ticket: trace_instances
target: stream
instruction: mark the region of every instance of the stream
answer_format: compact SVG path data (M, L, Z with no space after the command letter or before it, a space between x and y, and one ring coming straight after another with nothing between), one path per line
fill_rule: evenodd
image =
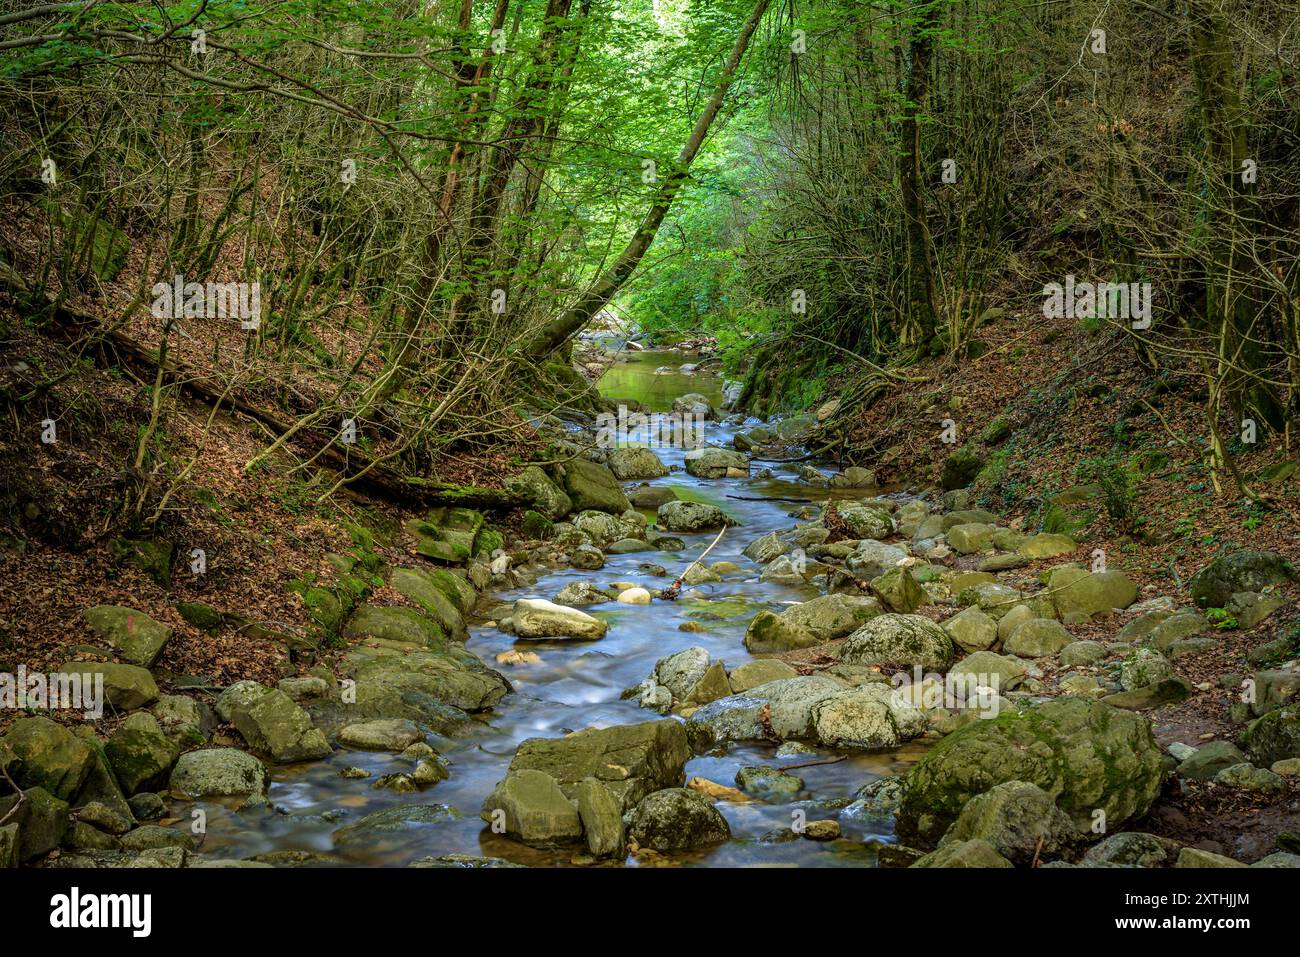
M411 768L395 755L338 749L323 762L274 767L268 806L235 812L219 804L199 802L207 815L207 834L199 851L204 858L245 858L260 855L275 863L399 866L423 858L454 854L496 857L527 865L566 865L581 849L538 851L491 832L478 816L481 803L505 773L519 742L531 737L557 737L578 729L657 720L660 716L619 695L647 678L658 659L697 644L731 668L753 659L742 643L749 620L762 609L776 610L817 596L817 589L759 582L760 567L740 553L753 538L796 524L790 513L801 506L777 498L866 497L880 490L829 491L795 483L794 467L755 462L754 474L769 464L772 478L702 480L677 470L653 483L673 486L680 498L716 504L738 520L709 555L708 562L733 561L743 570L718 582L685 589L680 599L641 606L608 602L583 609L610 624L607 636L598 642L538 642L519 645L541 657L536 664L495 665L496 654L516 648L515 637L487 624L472 625L467 647L510 680L514 688L468 737L429 739L450 765L451 777L416 795L373 788L376 776ZM817 751L777 759L774 745L731 745L723 754L696 756L685 772L730 787L740 767L765 764L783 767L848 755L844 760L799 768L805 787L794 803L716 803L732 829L732 841L706 850L672 857L669 863L720 866L875 866L873 840L892 842L887 823L841 821L842 838L826 842L802 839L791 832L797 810L810 821L830 817L865 783L903 771L925 751L920 740L889 753ZM609 554L605 567L595 572L553 567L524 569L533 584L491 594L495 602L527 597L553 598L564 585L576 580L636 582L657 593L707 547L717 533L679 536L687 543L683 551ZM637 399L650 412L668 412L674 397L696 391L720 404L724 382L710 373L659 372L697 361L687 354L646 352L628 354L600 380L601 391L611 399ZM443 804L453 809L442 822L413 825L357 846L335 847L331 832L370 813L401 804ZM706 444L729 446L737 427L710 421L706 430ZM682 464L684 449L658 447L653 450L669 467ZM371 772L371 778L350 781L339 773L350 765ZM667 568L669 577L654 577L638 567L647 561ZM679 631L683 622L699 622L704 631Z

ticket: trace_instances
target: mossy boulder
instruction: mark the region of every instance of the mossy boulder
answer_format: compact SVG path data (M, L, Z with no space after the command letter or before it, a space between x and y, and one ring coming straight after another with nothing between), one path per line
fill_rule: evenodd
M144 613L129 607L113 605L99 605L84 610L82 615L96 637L114 650L124 659L147 668L153 665L172 633L171 627L156 621Z
M249 802L265 798L270 775L264 765L252 754L233 748L213 748L188 752L180 756L170 775L168 789L174 798L195 799L210 797L237 797Z
M111 543L111 550L116 558L134 565L146 574L160 587L166 589L170 588L172 567L176 547L173 542L161 539L139 539L117 538Z
M563 518L573 509L573 504L568 494L552 481L539 466L528 466L517 475L509 479L506 484L507 488L524 493L529 499L540 514L553 521Z
M880 602L873 597L839 594L826 595L789 607L777 616L784 622L800 626L808 631L820 641L825 642L844 637L883 612Z
M1254 764L1267 767L1280 760L1300 757L1300 701L1268 713L1252 722L1241 735L1240 741L1247 755Z
M21 794L0 796L0 819L7 820L7 826L17 825L17 856L20 861L28 861L47 853L60 845L69 827L69 804L40 787L32 787L23 790Z
M752 653L778 653L812 646L823 642L810 630L796 622L768 611L762 611L751 620L746 632L743 645Z
M423 610L440 628L445 635L457 641L465 641L468 637L468 631L463 617L459 609L425 570L413 568L400 568L393 571L389 584L395 590L418 604Z
M379 639L431 646L439 646L446 643L447 637L441 626L426 616L410 608L367 605L360 607L343 629L343 637L353 640Z
M1164 773L1162 755L1146 718L1082 697L1066 697L966 725L937 744L907 774L905 796L897 818L899 839L933 847L970 799L1010 780L1034 784L1051 796L1082 833L1090 829L1097 811L1104 812L1107 826L1112 829L1145 812L1159 793Z
M1036 619L1032 618L1017 626L1004 643L1005 652L1021 657L1036 658L1057 654L1073 640L1069 633L1059 622L1049 619Z
M16 719L1 741L17 759L17 772L9 771L20 788L42 788L60 801L69 799L79 791L91 769L92 753L85 743L65 727L43 716L33 716Z
M284 763L318 759L331 754L331 749L322 731L315 727L309 714L281 690L268 688L252 681L241 681L227 688L218 699L217 710L224 720L231 722L253 749L268 755L275 761Z
M837 653L840 660L849 664L919 666L928 669L946 670L953 660L954 648L952 640L946 631L936 623L922 616L906 614L884 614L872 619L851 634L839 648Z
M158 687L151 673L145 668L129 664L70 661L60 666L58 672L65 674L81 674L84 686L88 674L94 681L96 676L102 676L105 700L118 711L125 711L153 704L159 697Z
M509 772L482 803L480 817L501 833L530 846L548 847L579 842L584 832L576 804L567 797L554 778L542 771L526 768Z
M941 471L940 484L944 491L964 488L972 483L985 465L985 459L971 447L964 447L956 450L946 459Z
M679 501L670 501L659 507L656 513L656 524L666 531L692 533L712 530L738 524L719 507L706 503Z
M593 509L619 515L628 510L631 504L618 481L607 466L581 459L572 459L564 465L564 489L571 501L573 510Z
M739 452L722 448L709 447L694 449L684 455L684 465L687 473L698 478L711 479L725 478L730 470L737 470L748 475L749 463L748 456Z
M669 470L652 450L645 448L631 447L618 449L611 452L607 460L607 464L614 476L620 481L653 479L666 476Z
M665 853L677 852L719 844L731 839L731 832L726 820L714 806L712 800L699 792L683 788L668 788L648 795L638 803L628 818L628 837L642 847Z
M179 756L179 749L164 733L157 719L151 714L144 712L131 714L106 745L106 753L117 779L126 795L130 797L141 791L155 791L165 786L171 769Z
M1037 858L1054 859L1076 842L1077 834L1074 824L1068 816L1057 807L1052 797L1036 785L1021 781L1009 781L995 786L969 800L941 840L940 847L976 839L985 841L1004 857L1018 865L1028 865Z
M1053 570L1047 581L1052 601L1061 619L1068 622L1083 620L1095 614L1109 613L1113 610L1126 608L1136 600L1138 586L1120 572L1113 570L1095 573L1075 566L1066 566Z
M220 611L213 606L200 602L179 602L176 606L177 612L188 622L198 628L210 634L216 634L221 628L224 622L224 617Z
M887 608L894 612L908 614L926 602L926 595L907 567L896 567L873 579L870 583L871 590Z
M1191 595L1197 606L1219 608L1226 606L1236 592L1259 592L1269 585L1279 585L1299 577L1293 564L1276 552L1252 550L1242 550L1219 558L1194 575L1189 584Z

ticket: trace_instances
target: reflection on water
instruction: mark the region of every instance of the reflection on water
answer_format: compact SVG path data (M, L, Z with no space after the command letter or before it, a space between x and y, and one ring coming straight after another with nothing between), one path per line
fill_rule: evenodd
M723 380L712 371L702 370L689 374L678 371L682 365L690 366L699 362L699 357L681 353L655 351L623 352L605 372L597 385L601 394L615 401L637 401L649 412L666 412L671 410L673 400L685 394L694 392L704 395L716 409L723 404ZM655 374L656 368L674 370L666 373Z
M743 524L727 531L708 561L734 561L743 571L685 592L680 600L640 606L608 604L585 609L611 622L607 637L597 642L530 643L540 662L501 668L516 688L466 736L429 741L449 762L452 777L418 794L398 794L372 787L379 775L411 770L411 763L391 754L338 750L327 761L274 769L269 807L235 812L209 803L204 856L227 858L267 855L275 863L402 865L421 858L454 853L500 857L525 865L567 865L577 851L536 851L489 832L478 816L481 803L505 772L519 742L533 736L559 736L584 727L634 723L658 717L619 695L651 674L656 659L698 644L732 668L752 659L742 644L747 622L761 609L777 610L816 596L816 589L759 582L759 567L740 553L749 541L772 530L792 527L799 504L774 498L823 499L828 493L793 482L793 467L776 465L772 479L705 481L677 471L655 482L675 487L681 497L715 503ZM874 866L875 854L865 839L892 841L888 823L846 825L841 840L820 842L791 837L792 814L800 809L809 821L830 817L863 785L880 776L898 773L919 757L923 744L887 753L848 753L844 760L798 768L806 786L793 804L718 802L734 833L731 843L664 862L718 866ZM536 583L493 596L507 603L521 597L553 597L566 583L587 578L602 586L614 581L634 581L656 591L665 582L638 569L646 561L664 566L675 577L713 540L711 533L681 536L687 544L682 551L612 555L598 573L546 567L534 569ZM656 409L669 409L673 397L696 390L719 402L721 382L714 376L654 376L655 367L683 361L681 355L640 353L612 369L600 386L607 395L635 398ZM741 766L758 764L788 766L841 756L833 751L776 759L773 746L754 744L694 758L685 771L731 787ZM400 824L365 839L336 843L334 831L378 810L408 804L447 806L435 821ZM469 648L488 663L515 645L513 636L483 625L470 628ZM735 428L710 422L707 441L729 446ZM656 449L667 465L681 465L682 449ZM338 772L352 766L371 772L365 780L346 779ZM690 620L706 626L703 632L682 632L677 626ZM182 827L189 826L188 808L174 809ZM835 497L859 497L869 493L845 490Z

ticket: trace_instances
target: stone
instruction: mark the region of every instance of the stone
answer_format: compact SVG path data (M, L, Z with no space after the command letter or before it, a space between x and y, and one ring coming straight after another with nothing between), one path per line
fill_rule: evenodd
M927 727L927 721L922 711L906 701L890 686L883 684L867 684L831 695L815 704L812 711L813 725L817 740L824 746L875 749L893 748L924 733Z
M424 828L441 826L459 819L461 814L453 808L442 804L396 805L367 815L355 822L334 831L330 836L335 848L346 855L370 855L394 852L408 846L413 842L430 837Z
M421 569L400 568L393 571L388 583L394 590L418 604L427 616L438 625L444 635L461 642L468 638L468 631L461 612L430 575Z
M799 586L805 584L807 580L812 574L807 563L801 561L797 563L788 556L784 555L775 559L764 568L760 574L760 580L767 583Z
M1013 656L1003 656L990 651L980 651L969 655L954 665L948 672L949 679L968 685L972 682L1002 692L1012 690L1019 686L1028 674L1028 667L1024 662Z
M1222 855L1191 847L1182 847L1173 866L1177 868L1238 868L1248 866L1243 863Z
M917 868L1012 868L1012 863L1002 856L986 841L974 839L961 842L954 841L941 847L917 860L911 866Z
M653 451L647 448L621 448L611 452L606 463L610 470L619 481L654 479L668 475L668 469Z
M993 719L973 721L940 741L907 772L905 797L898 816L898 836L908 844L915 840L933 845L951 825L969 799L1007 781L1022 781L1040 786L1082 831L1090 827L1095 810L1104 810L1109 827L1115 828L1145 812L1159 793L1164 774L1163 756L1153 737L1149 719L1081 696L1051 699L1030 709L1003 712Z
M687 694L684 700L686 706L702 705L729 696L733 693L723 662L715 661Z
M1151 686L1174 677L1174 672L1169 660L1157 651L1145 648L1139 649L1128 656L1121 665L1120 678L1121 687L1128 692Z
M599 570L605 565L605 557L598 547L588 544L582 544L573 549L569 557L570 563L574 569L589 571Z
M353 641L376 640L405 642L418 645L437 646L447 641L447 635L437 623L425 615L411 608L367 604L360 607L345 625L342 631L343 637Z
M327 756L332 750L322 731L314 725L308 713L282 691L270 689L251 681L240 681L228 688L218 697L217 712L226 720L232 723L252 749L267 754L276 762L285 763L317 759Z
M252 755L234 748L212 748L187 752L181 755L173 769L168 784L168 790L173 797L188 799L215 797L238 797L251 801L265 799L270 774L259 760Z
M19 861L26 862L47 853L60 845L69 826L69 803L57 798L41 787L32 787L23 790L21 795L15 794L0 796L0 819L17 826L17 854ZM12 843L15 838L11 836L7 840Z
M742 555L760 564L765 564L784 554L790 550L790 546L780 538L780 533L773 531L751 541L743 550Z
M627 493L630 501L635 508L654 510L667 502L675 500L677 496L676 492L669 486L654 486L643 484Z
M611 470L603 465L582 459L573 459L565 463L564 489L571 501L573 510L593 509L619 515L628 510L631 504L618 481Z
M530 846L547 847L575 843L581 839L583 830L578 810L550 775L535 769L511 770L483 803L480 813L482 819L495 827L503 827L506 835Z
M1176 841L1142 832L1122 832L1110 836L1087 851L1082 862L1085 867L1137 867L1150 868L1167 866L1177 858L1180 848Z
M999 583L983 583L958 591L958 603L964 606L975 606L995 620L999 620L1009 613L1023 601L1024 595L1013 587Z
M1238 592L1233 594L1226 608L1227 612L1237 620L1238 628L1247 629L1255 627L1275 611L1285 606L1285 601L1277 594L1262 594L1254 592Z
M982 551L990 546L994 535L997 529L992 525L980 523L966 523L953 526L947 530L947 542L958 554L972 554Z
M686 721L685 728L691 748L697 753L701 753L717 745L732 741L759 741L769 737L763 716L767 708L767 700L744 693L722 698L696 709Z
M716 412L707 397L699 393L688 393L672 401L672 411L678 415L697 416L706 419L716 418Z
M758 796L766 800L778 803L793 801L806 784L800 776L767 765L743 767L737 772L735 779L736 786L745 793Z
M976 607L972 606L967 609L958 612L942 624L944 629L958 647L967 653L987 650L997 643L997 622Z
M1247 762L1243 762L1220 770L1213 778L1214 784L1264 794L1279 794L1287 791L1287 784L1281 776L1269 770L1258 768Z
M1017 546L1015 550L1022 557L1033 560L1057 557L1071 553L1077 549L1078 545L1073 539L1066 535L1050 533L1040 533L1026 539Z
M424 741L424 735L412 720L401 719L389 719L354 723L343 727L338 734L338 743L343 746L364 751L402 751L413 744Z
M894 526L892 516L885 510L860 503L840 502L835 505L836 513L857 539L865 540L877 540L885 538L893 532Z
M690 691L704 676L710 667L710 656L705 648L694 646L664 657L656 662L652 675L655 682L669 689L673 697L680 700L686 698Z
M1018 626L1004 643L1004 650L1019 657L1038 658L1056 654L1073 641L1068 631L1057 621L1048 619L1030 619Z
M1136 711L1145 710L1183 701L1190 696L1192 689L1188 682L1178 677L1172 677L1129 691L1123 691L1105 696L1100 700L1114 707Z
M109 741L105 749L107 758L124 793L128 797L140 791L155 791L166 785L168 776L180 753L178 746L165 734L159 722L151 713L138 712L129 716Z
M1193 576L1189 583L1190 594L1200 608L1224 608L1237 592L1261 592L1269 585L1279 585L1295 579L1298 574L1295 566L1275 551L1241 550L1217 559Z
M120 711L127 711L146 706L156 701L159 696L158 687L151 673L145 668L129 664L70 661L61 665L57 670L64 674L79 674L83 676L83 683L87 680L84 676L102 676L105 700L114 708Z
M587 777L578 784L576 801L585 841L589 853L596 858L622 858L626 853L626 833L623 821L623 809L619 797L602 782L593 777Z
M1208 621L1194 611L1186 610L1174 614L1155 624L1147 636L1147 642L1152 648L1163 652L1176 642L1201 633L1209 627Z
M878 484L875 472L862 467L852 466L839 473L831 476L829 483L830 487L837 488L871 488Z
M1296 702L1267 713L1249 724L1241 736L1240 740L1247 756L1255 765L1268 766L1279 760L1300 757L1300 702Z
M1036 785L1021 781L1008 781L995 786L968 801L941 840L940 846L976 839L985 841L1001 855L1017 865L1029 865L1036 859L1057 858L1072 845L1078 836L1074 823L1056 805L1052 797Z
M815 709L819 703L847 689L848 685L840 680L822 675L808 675L775 681L749 690L746 697L765 701L767 706L767 728L780 739L816 739L816 731Z
M748 474L749 458L743 453L721 448L708 447L693 449L685 454L683 461L687 473L698 478L711 479L720 479L726 477L729 469L735 469Z
M777 616L782 622L796 625L810 633L820 642L826 642L846 636L868 621L882 613L880 602L872 597L832 594L812 599L789 607Z
M128 607L112 605L98 605L85 610L82 614L95 636L114 650L126 661L148 668L154 664L172 633L171 627L156 621L144 613Z
M534 738L523 741L517 749L509 770L535 769L551 775L569 798L576 797L578 784L585 778L593 777L602 782L619 798L625 812L651 791L680 786L685 782L685 763L691 755L684 726L674 718L636 724L584 730L561 738Z
M554 603L571 607L583 607L612 600L615 596L609 592L601 590L586 580L571 582L564 586L555 597Z
M43 716L17 718L1 741L19 759L18 772L12 775L20 789L41 788L58 800L69 800L79 791L91 770L92 754L88 746L65 727Z
M651 595L649 591L642 587L633 587L620 592L617 598L618 602L623 604L646 605L651 604Z
M946 670L954 656L953 642L946 631L929 619L921 616L902 614L884 614L872 619L850 635L837 650L838 659L849 664L921 666L926 669Z
M161 819L166 814L166 804L158 794L153 792L140 792L128 798L128 804L134 818L139 821L147 821Z
M822 643L815 634L800 624L768 611L761 611L752 619L747 628L744 640L745 647L752 653L778 653L812 646Z
M1097 641L1085 640L1073 641L1061 649L1059 655L1060 664L1064 667L1093 666L1107 657L1106 647Z
M1047 582L1051 598L1061 619L1068 621L1075 620L1072 616L1082 619L1097 614L1124 608L1133 603L1137 595L1137 586L1120 572L1114 570L1096 573L1072 566L1066 566L1052 571Z
M797 676L798 672L791 665L776 659L759 659L733 668L729 676L730 684L735 694L741 694L761 685L774 681Z
M964 488L972 483L983 468L985 463L984 458L967 445L953 451L944 462L940 476L940 485L945 492Z
M872 591L889 610L908 615L926 602L926 595L907 568L897 567L874 579L870 583Z
M645 796L629 814L628 835L638 846L665 853L679 852L718 844L730 840L731 832L726 820L717 810L709 798L693 790L680 787L660 790Z
M151 710L158 722L163 733L181 750L203 745L207 740L205 712L194 699L180 695L165 695L160 697Z
M563 639L594 640L603 638L609 628L605 622L581 611L542 599L518 599L513 606L512 619L517 637L528 640Z

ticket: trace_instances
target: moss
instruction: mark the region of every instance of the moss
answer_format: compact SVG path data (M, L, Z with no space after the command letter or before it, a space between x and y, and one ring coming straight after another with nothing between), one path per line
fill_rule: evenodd
M177 611L185 620L210 634L216 634L220 629L223 622L223 615L213 606L198 602L181 602L176 605Z

